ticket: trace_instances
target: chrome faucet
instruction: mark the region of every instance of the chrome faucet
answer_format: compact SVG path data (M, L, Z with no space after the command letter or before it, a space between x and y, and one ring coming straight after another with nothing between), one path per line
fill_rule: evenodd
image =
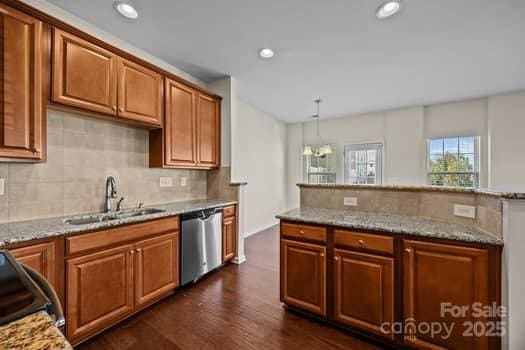
M117 197L117 193L115 180L112 176L108 176L106 181L106 185L105 204L105 212L110 212L111 210L111 199Z

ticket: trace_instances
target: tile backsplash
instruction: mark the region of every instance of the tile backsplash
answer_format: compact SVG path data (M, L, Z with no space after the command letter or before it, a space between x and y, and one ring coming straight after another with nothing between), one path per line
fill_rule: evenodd
M314 207L343 210L352 210L368 212L377 212L422 217L459 224L473 226L492 234L498 238L502 238L502 201L496 197L472 193L447 193L432 191L384 190L372 187L364 189L309 187L302 187L300 191L300 197L301 207ZM475 219L454 216L454 204L475 206L477 214ZM357 198L357 206L344 206L344 197L352 197Z
M0 197L0 223L101 211L103 209L106 176L114 176L117 184L118 198L124 197L124 207L136 206L140 202L150 205L185 200L207 198L207 171L191 170L161 169L148 167L148 130L82 115L74 112L54 109L48 109L48 147L46 163L0 163L0 178L5 179L4 195ZM159 177L173 177L173 187L159 187ZM181 186L181 178L186 178L186 186Z

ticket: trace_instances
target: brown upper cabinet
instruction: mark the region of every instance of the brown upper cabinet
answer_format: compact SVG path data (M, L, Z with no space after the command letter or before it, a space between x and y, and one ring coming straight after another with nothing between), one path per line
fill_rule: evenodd
M123 58L118 58L118 74L119 78L118 91L118 116L129 119L154 125L162 125L162 119L163 83L163 79L161 75L151 70Z
M150 167L156 167L189 168L208 169L219 166L220 142L220 101L193 88L186 85L170 79L165 79L166 98L164 131L155 130L150 133Z
M161 75L149 69L122 58L109 51L76 36L55 28L54 32L53 67L53 78L52 101L59 103L95 112L116 116L130 121L153 126L161 126L163 90Z
M115 115L117 106L117 55L80 38L54 28L53 79L52 100L56 102L96 112Z
M45 156L45 132L46 128L45 107L43 96L43 83L46 46L47 42L44 32L44 26L42 22L36 19L0 3L0 35L0 66L0 157L16 158L34 160L42 160Z
M220 147L220 105L217 100L209 96L200 93L198 94L197 109L197 135L198 165L204 167L214 167L218 166Z

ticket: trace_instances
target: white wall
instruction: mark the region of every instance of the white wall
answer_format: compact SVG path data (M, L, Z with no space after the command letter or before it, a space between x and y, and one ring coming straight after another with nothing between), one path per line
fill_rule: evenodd
M525 91L510 94L457 102L415 107L326 120L321 120L320 131L323 143L336 143L337 171L337 182L341 184L344 180L343 146L347 144L380 141L384 143L384 179L386 184L410 184L414 185L426 183L426 141L429 137L442 136L480 135L480 186L496 190L525 191L525 165L523 153L525 149ZM288 125L288 201L290 209L298 206L298 193L295 184L303 181L303 164L296 157L297 147L316 143L316 124L310 120L306 122Z
M277 223L275 215L286 210L287 206L287 170L286 165L287 131L286 124L269 115L258 110L238 99L237 104L237 118L235 127L236 143L236 153L232 160L232 167L235 166L241 179L248 182L246 189L246 236L260 231Z
M488 100L488 124L490 151L489 155L490 161L489 184L491 188L501 191L525 191L525 92L490 97Z

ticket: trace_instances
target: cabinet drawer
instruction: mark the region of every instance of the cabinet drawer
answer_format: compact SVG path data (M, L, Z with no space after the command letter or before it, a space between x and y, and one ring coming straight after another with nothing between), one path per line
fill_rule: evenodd
M380 235L357 232L342 230L334 230L334 241L336 245L340 245L350 247L361 248L391 254L393 253L393 237L382 236Z
M228 206L223 208L223 216L224 218L228 217L236 215L235 214L235 206Z
M82 234L70 237L66 237L66 256L69 256L102 248L146 238L149 236L158 235L164 233L169 233L178 232L179 226L179 216L160 219L111 228L90 233Z
M326 242L327 238L326 228L312 226L293 224L285 223L281 223L281 232L282 236L294 238L299 238L317 241Z

